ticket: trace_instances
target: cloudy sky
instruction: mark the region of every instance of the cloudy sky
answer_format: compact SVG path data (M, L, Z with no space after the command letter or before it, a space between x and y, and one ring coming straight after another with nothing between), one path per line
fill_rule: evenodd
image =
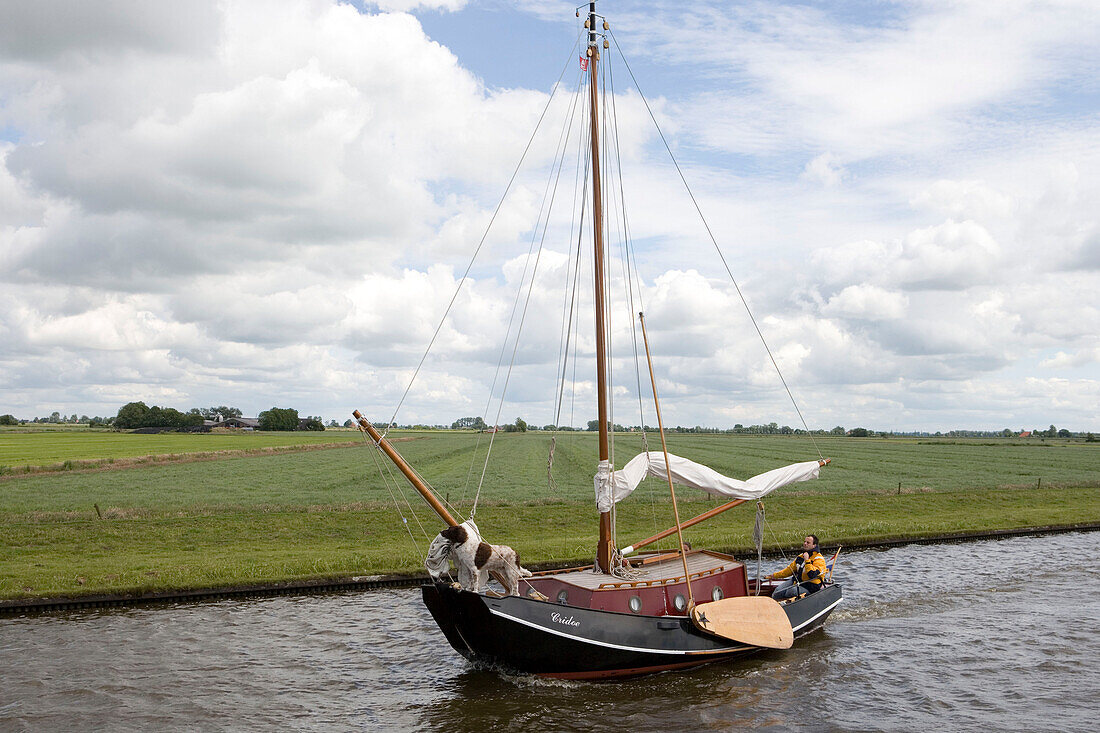
M0 414L108 414L131 399L180 408L231 403L251 415L275 405L342 421L356 407L379 421L391 416L474 251L563 68L561 83L523 167L397 420L446 424L463 415L495 415L505 373L496 374L518 291L529 304L501 419L582 424L593 417L590 318L585 316L560 418L554 411L564 286L570 275L572 172L562 175L558 214L544 241L532 236L578 77L574 5L540 0L518 3L395 0L363 5L314 0L186 2L3 0L0 42ZM1100 8L1094 0L804 3L645 2L600 3L810 426L940 430L1058 427L1100 431ZM625 203L667 423L688 425L800 424L617 53L611 53ZM615 310L616 421L638 423L628 305ZM533 286L531 241L543 244Z

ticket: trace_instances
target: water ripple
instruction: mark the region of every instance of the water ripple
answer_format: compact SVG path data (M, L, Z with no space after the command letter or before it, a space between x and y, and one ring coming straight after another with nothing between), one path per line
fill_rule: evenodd
M919 546L845 553L836 573L847 596L824 629L806 637L788 652L768 652L750 659L615 683L570 683L471 667L449 648L413 589L78 612L0 621L0 730L82 729L145 730L157 728L219 730L267 729L334 730L563 730L648 729L875 730L1031 728L1038 730L1087 730L1100 713L1100 677L1095 672L1100 622L1100 578L1082 571L1082 559L1094 555L1095 536L1082 533L953 545Z

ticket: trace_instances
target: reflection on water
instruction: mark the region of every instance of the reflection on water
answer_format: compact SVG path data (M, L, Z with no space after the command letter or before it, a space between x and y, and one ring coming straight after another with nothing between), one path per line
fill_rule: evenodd
M1098 534L1080 534L844 553L836 571L847 596L824 629L800 640L794 649L692 670L612 683L551 681L472 668L448 647L413 589L84 612L0 620L0 730L107 729L111 730L284 728L326 730L600 730L753 728L831 730L986 729L1024 726L1044 730L1086 730L1100 717L1100 679L1094 660L1100 652L1100 578L1089 570Z

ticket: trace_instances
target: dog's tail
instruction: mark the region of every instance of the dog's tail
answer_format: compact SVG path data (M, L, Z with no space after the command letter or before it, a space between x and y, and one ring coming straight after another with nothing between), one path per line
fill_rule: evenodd
M515 562L517 569L519 573L519 577L532 577L532 572L522 567L520 559L519 553L513 550Z

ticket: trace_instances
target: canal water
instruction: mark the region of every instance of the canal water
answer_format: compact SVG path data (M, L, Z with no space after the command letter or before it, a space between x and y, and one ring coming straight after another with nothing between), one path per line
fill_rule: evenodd
M687 671L607 683L560 682L473 668L449 648L413 589L89 611L0 619L0 730L470 730L784 730L875 731L1024 729L1058 731L1093 730L1100 719L1100 574L1096 571L1098 532L844 553L835 571L847 597L822 630L800 640L794 649Z

